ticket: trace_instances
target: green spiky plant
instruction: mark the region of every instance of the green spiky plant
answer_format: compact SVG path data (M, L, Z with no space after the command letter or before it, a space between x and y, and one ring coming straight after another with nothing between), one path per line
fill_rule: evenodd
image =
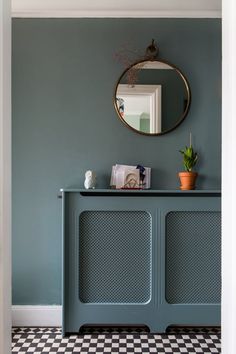
M191 172L193 168L196 164L198 159L198 155L194 150L191 144L191 142L189 147L186 146L184 150L180 150L180 152L183 156L183 163L184 167L187 172Z

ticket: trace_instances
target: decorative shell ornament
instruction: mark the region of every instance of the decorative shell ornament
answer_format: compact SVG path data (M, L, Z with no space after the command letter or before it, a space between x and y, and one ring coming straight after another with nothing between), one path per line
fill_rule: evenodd
M86 170L85 177L84 185L85 189L95 189L96 183L96 176L95 172L94 172L90 170L88 170L87 172Z

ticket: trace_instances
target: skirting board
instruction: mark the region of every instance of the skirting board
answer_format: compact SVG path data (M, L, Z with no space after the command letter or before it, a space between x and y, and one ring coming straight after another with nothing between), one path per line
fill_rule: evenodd
M62 306L54 305L46 306L48 305L12 305L12 323L13 327L58 327L62 326Z

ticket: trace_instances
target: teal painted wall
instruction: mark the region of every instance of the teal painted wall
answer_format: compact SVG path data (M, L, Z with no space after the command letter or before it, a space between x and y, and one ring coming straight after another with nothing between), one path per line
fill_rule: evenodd
M68 186L83 186L84 174L88 168L97 171L98 187L103 188L108 186L112 164L116 163L141 164L152 167L152 187L156 189L165 189L178 188L177 172L182 169L180 154L178 150L188 143L189 130L193 135L194 145L199 153L199 173L198 188L209 189L220 188L221 108L221 24L219 19L13 19L13 204L13 304L61 304L61 202L56 198L60 188ZM123 69L122 65L114 59L115 53L127 43L142 54L152 38L157 40L160 50L160 56L179 67L189 80L192 93L192 106L186 119L174 132L158 137L149 137L140 135L126 128L118 118L113 107L113 95L115 84Z

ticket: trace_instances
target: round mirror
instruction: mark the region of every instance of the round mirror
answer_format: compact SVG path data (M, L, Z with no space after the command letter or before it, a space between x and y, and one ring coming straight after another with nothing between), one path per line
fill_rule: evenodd
M176 67L162 60L144 60L138 62L126 69L119 79L115 90L114 105L119 117L126 126L141 134L150 135L160 135L169 132L177 127L187 115L190 105L191 98L189 85L183 73Z

